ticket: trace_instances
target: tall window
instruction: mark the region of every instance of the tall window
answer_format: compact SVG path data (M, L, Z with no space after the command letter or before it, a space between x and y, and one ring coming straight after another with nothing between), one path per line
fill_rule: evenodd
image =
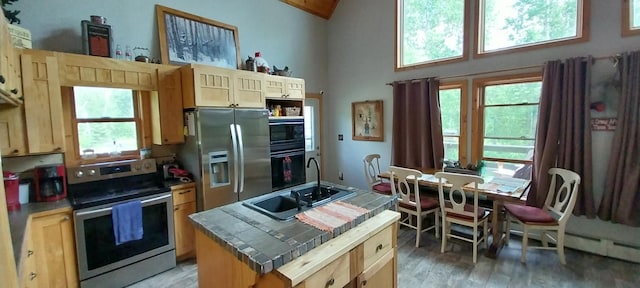
M622 35L627 36L640 34L640 0L629 0L623 1L622 18Z
M467 59L466 30L468 26L466 22L469 4L469 0L397 0L397 30L396 70L401 70L412 67L424 66L438 62L453 62Z
M543 45L566 44L588 40L588 25L583 21L588 21L589 11L588 5L581 0L480 0L478 9L476 31L478 42L476 46L476 55L516 49L524 49L532 46Z
M467 97L467 86L466 81L459 82L441 83L440 87L439 96L441 113L441 117L443 129L445 158L449 160L458 161L465 164L467 160L466 153L466 147L465 142L466 128L461 126L461 119L466 118L466 105L461 101L466 101Z
M313 107L309 106L304 106L304 123L305 145L305 151L309 152L310 151L314 151L316 146L314 142L313 143L314 138L313 136L315 132L313 128L314 128L313 124L315 120L314 118L315 116L313 112Z
M110 158L131 155L137 155L140 145L138 134L139 121L136 97L132 90L124 89L89 87L74 87L72 96L73 122L77 137L75 140L78 153L83 158Z
M477 94L474 98L474 121L477 132L474 136L472 157L474 162L481 160L485 163L485 175L490 175L524 178L530 179L534 143L538 114L539 101L541 90L541 74L520 75L507 77L479 79L473 82Z

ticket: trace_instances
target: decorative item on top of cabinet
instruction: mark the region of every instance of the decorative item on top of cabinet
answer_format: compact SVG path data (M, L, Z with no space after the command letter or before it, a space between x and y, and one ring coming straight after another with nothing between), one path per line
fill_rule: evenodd
M175 144L184 143L183 126L183 112L181 76L178 68L167 69L163 68L157 70L158 76L158 92L151 92L151 106L152 128L153 144L161 145L166 144Z
M226 107L259 108L264 107L264 95L262 92L262 78L256 74L240 70L235 70L196 64L181 66L182 79L183 101L184 108L207 107Z
M293 78L281 76L265 75L266 94L266 98L272 98L295 99L304 99L305 91L305 83L304 79Z
M25 109L26 130L28 150L29 154L40 153L60 153L64 152L64 131L63 120L62 99L58 74L58 63L54 53L45 51L33 50L24 50L21 57L22 73L22 79L25 89L24 109Z
M32 219L30 226L30 235L24 235L30 239L27 243L30 247L26 247L27 251L27 257L34 257L35 267L31 266L31 271L21 270L22 287L78 287L78 281L76 259L75 242L72 211L70 209L57 213L44 216L37 216ZM37 285L31 285L33 281Z
M176 185L171 187L174 201L174 229L176 253L176 257L181 260L187 258L195 257L195 234L194 229L188 217L191 214L196 213L195 192L195 183L189 183L187 184Z

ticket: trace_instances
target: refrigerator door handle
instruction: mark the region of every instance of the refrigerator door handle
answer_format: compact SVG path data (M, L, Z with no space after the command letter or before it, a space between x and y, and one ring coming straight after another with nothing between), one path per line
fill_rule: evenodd
M238 187L239 169L238 164L239 160L238 147L237 142L238 144L238 137L237 137L235 124L231 124L229 125L231 134L233 150L234 159L233 164L234 173L233 182L234 188L233 192L238 194Z
M238 135L238 147L240 155L239 160L240 158L240 160L236 162L240 168L240 172L239 181L240 185L238 192L241 193L244 191L244 178L245 178L244 174L245 162L244 151L243 136L241 126L238 124L236 124L237 131Z

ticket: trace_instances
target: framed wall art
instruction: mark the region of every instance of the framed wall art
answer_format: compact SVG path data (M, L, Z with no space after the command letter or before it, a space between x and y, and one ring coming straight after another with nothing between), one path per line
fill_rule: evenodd
M237 26L230 25L156 4L161 57L162 63L175 64L197 63L227 68L236 69L240 68L239 42Z
M352 140L378 141L384 141L383 118L383 101L381 100L357 102L352 103Z

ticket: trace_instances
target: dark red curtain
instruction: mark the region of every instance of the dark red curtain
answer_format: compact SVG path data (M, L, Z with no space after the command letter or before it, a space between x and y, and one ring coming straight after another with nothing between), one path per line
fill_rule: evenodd
M391 165L416 169L423 171L430 171L441 168L444 155L444 148L440 107L439 100L439 81L433 78L417 80L393 82L393 119Z

